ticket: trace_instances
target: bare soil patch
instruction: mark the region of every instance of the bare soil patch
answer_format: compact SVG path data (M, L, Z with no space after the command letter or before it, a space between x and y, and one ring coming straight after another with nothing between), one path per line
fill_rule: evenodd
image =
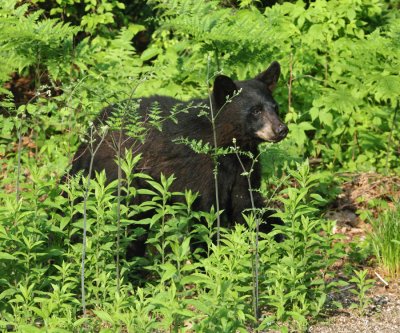
M386 333L400 332L400 279L389 279L380 268L375 266L373 258L363 263L357 263L356 269L367 269L371 278L376 280L375 286L369 292L371 303L363 315L356 309L349 309L350 304L357 301L354 295L349 292L349 288L344 288L338 293L331 296L333 300L340 301L344 308L340 310L335 310L325 319L310 327L308 332L329 333L342 333L373 332ZM350 174L350 179L342 184L342 192L327 213L327 218L337 221L336 232L344 235L346 242L362 241L366 239L368 233L371 229L369 223L360 218L360 213L368 210L371 217L377 217L383 210L392 208L396 202L400 202L400 177L394 176L385 176L374 173ZM338 274L341 274L339 266ZM378 274L383 280L379 279Z

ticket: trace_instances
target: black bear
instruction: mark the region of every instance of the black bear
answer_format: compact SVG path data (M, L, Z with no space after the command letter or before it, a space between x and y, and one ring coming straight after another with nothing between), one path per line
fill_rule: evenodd
M249 151L257 155L259 143L266 141L271 142L279 142L287 136L288 128L278 117L278 106L272 95L280 74L280 66L278 62L273 62L268 69L252 79L243 81L235 81L224 75L216 76L211 97L212 108L218 115L215 119L215 131L213 131L208 117L199 117L199 110L203 110L209 104L207 100L194 100L183 102L170 97L158 96L137 100L139 113L144 119L155 102L165 116L178 104L188 109L188 113L178 113L176 122L167 119L162 125L162 131L149 126L145 141L140 144L123 131L111 131L105 137L94 156L93 169L99 171L105 169L108 182L118 178L118 174L115 159L115 142L122 143L122 151L129 148L136 154L141 153L142 157L137 168L158 180L161 173L167 176L174 174L176 178L171 191L182 191L189 189L199 193L194 209L208 211L215 204L214 161L209 155L194 152L188 145L176 143L176 139L184 138L200 140L213 146L215 133L218 147L231 147L234 139L242 151ZM252 162L247 156L241 155L242 166L234 153L218 157L218 174L219 206L223 213L225 221L241 223L242 219L242 211L252 207L247 178L242 175L244 169L249 170ZM87 144L82 144L76 153L70 174L75 174L80 170L88 171L91 158ZM254 164L251 176L251 186L256 189L260 187L261 179L260 164ZM264 207L263 197L257 192L253 192L254 207L260 208ZM104 122L113 112L112 106L105 109L97 121ZM137 246L136 255L143 255L144 245ZM266 223L260 230L267 231L272 227Z

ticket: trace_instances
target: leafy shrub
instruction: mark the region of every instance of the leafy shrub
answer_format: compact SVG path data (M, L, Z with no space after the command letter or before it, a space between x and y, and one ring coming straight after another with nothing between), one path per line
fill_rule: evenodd
M39 83L43 74L41 69L46 68L55 79L59 76L60 64L67 65L72 61L73 45L73 36L77 34L79 29L54 19L41 20L42 11L37 11L29 13L29 4L24 4L17 7L17 1L13 0L7 0L0 6L0 28L2 32L0 36L0 52L1 56L0 69L0 82L5 82L7 78L14 70L23 73L28 69L33 69L35 75L34 79Z
M358 304L352 303L350 307L358 309L361 315L365 314L367 308L371 301L367 294L369 290L373 287L375 280L367 278L368 270L364 270L362 271L354 271L354 276L348 281L356 284L356 288L350 289L350 292L357 296L358 300Z
M264 281L262 285L265 289L264 302L268 309L273 309L274 314L265 317L261 327L267 327L273 322L294 322L298 329L304 329L307 325L307 316L317 316L323 308L328 293L335 287L336 283L329 283L333 277L329 271L329 267L344 254L343 244L337 241L341 236L333 234L333 222L323 221L318 215L318 207L326 201L312 190L318 186L321 176L309 174L309 164L298 165L298 169L289 171L296 183L282 191L282 195L279 200L284 204L282 211L277 215L285 221L285 225L276 227L273 233L281 233L284 237L283 242L271 246L268 254L264 259L264 263L268 268L262 274Z

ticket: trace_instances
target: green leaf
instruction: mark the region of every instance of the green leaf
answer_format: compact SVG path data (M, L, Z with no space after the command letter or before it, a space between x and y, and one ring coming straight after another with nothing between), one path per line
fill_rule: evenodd
M84 324L84 323L89 321L89 318L85 317L83 317L77 320L73 323L73 327L78 327Z
M18 331L21 332L33 332L31 333L39 332L43 332L43 330L35 326L31 325L25 325L23 324L18 326Z
M114 325L115 323L111 315L104 311L100 310L93 310L93 311L97 317L99 317L103 322L107 322L112 324Z
M15 294L17 290L10 288L5 290L1 293L0 294L0 300L5 299L3 298L7 298Z
M301 323L306 323L307 321L305 317L299 313L294 311L288 311L287 314L291 316L292 316L292 318Z
M6 260L17 260L18 258L10 254L4 252L0 252L0 261L1 259Z
M325 109L321 110L320 111L318 114L318 117L321 122L322 123L326 125L331 127L333 124L333 118L332 114Z
M196 273L191 275L185 276L181 279L181 284L185 285L188 284L199 284L203 283L207 285L212 285L213 283L213 281L208 275L199 273Z
M400 79L399 75L386 75L378 74L373 77L374 81L372 81L371 88L375 90L375 97L378 102L383 101L390 100L393 106L397 106L399 99L400 83Z
M162 273L161 280L162 282L166 281L170 279L176 274L177 270L175 266L170 263L166 263L158 266L165 272Z
M293 138L293 139L296 144L297 145L301 147L303 146L307 139L307 137L302 127L296 124L290 124L288 125L289 129L290 137Z
M154 46L146 49L141 55L141 60L146 61L147 61L155 57L162 52L158 47L154 47Z
M320 195L316 193L313 193L309 196L311 197L320 203L325 203L328 201L325 199Z

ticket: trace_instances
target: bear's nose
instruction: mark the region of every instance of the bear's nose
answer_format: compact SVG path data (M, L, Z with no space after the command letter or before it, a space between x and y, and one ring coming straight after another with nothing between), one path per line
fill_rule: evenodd
M277 135L281 141L284 137L285 138L288 133L288 128L285 124L281 123L278 127L277 131L276 132Z

